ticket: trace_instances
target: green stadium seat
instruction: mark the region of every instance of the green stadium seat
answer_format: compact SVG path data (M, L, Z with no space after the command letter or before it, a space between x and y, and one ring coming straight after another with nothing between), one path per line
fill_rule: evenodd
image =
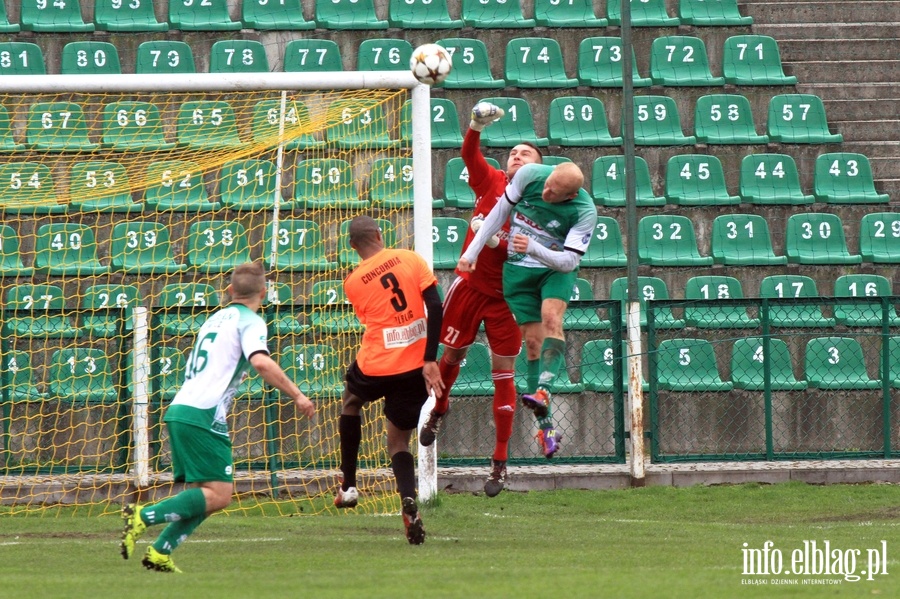
M450 18L447 0L390 0L388 7L388 20L390 27L402 29L457 29L462 28L464 24L461 19Z
M840 217L834 214L809 212L789 215L786 230L786 252L789 263L831 265L861 264L862 256L849 253Z
M622 137L611 137L604 106L600 98L581 96L567 96L551 100L549 109L548 136L550 144L566 146L618 146L622 144Z
M611 393L615 392L614 373L614 367L616 360L612 339L593 339L588 341L583 345L581 355L581 378L585 391L591 391L603 393ZM622 376L621 390L628 390L627 364L625 344L623 342L620 361Z
M490 61L485 43L481 40L469 38L447 38L436 43L448 50L453 60L453 67L446 79L434 87L442 87L448 89L494 89L506 87L505 81L494 78L490 68Z
M869 160L865 155L857 153L828 153L817 156L815 164L814 194L817 201L835 204L887 203L891 200L888 194L881 194L876 191Z
M260 402L266 399L266 386L264 380L255 370L251 368L248 374L240 384L236 392L235 397L235 401L251 401Z
M219 184L219 199L223 206L238 211L246 211L269 210L274 208L277 193L280 207L290 208L291 200L281 197L281 193L276 191L276 165L270 160L248 158L237 160L231 160L223 164L218 178Z
M214 287L210 284L192 283L168 283L162 289L153 304L153 308L213 308L220 304ZM164 333L177 336L195 335L208 317L208 312L200 312L192 313L188 311L181 313L175 310L168 312L152 310L151 329L155 325L162 329Z
M550 383L551 390L552 394L579 393L583 391L584 387L582 383L572 381L566 367L562 367L560 370L556 379ZM527 356L524 344L517 357L515 364L515 377L517 390L521 393L529 391L526 386L527 374Z
M758 328L760 319L749 317L746 307L734 306L702 306L691 304L687 304L684 309L684 318L687 325L699 328L733 329L740 328ZM686 300L711 300L740 299L744 297L740 281L734 277L717 275L692 276L686 283L685 296Z
M460 257L469 226L469 222L465 219L454 217L433 217L432 222L433 268L437 270L454 270Z
M240 222L219 220L194 222L190 227L186 243L186 261L189 266L202 273L229 273L237 266L251 261L250 252L246 230Z
M852 390L879 389L882 381L869 378L861 345L857 339L846 337L823 337L810 339L807 343L805 351L805 374L810 388L833 390Z
M182 146L187 146L194 149L208 150L233 149L244 145L239 136L236 117L233 109L227 101L202 100L184 102L179 109L176 128L177 143Z
M311 297L308 304L311 309L309 320L314 330L326 334L338 334L352 332L361 332L363 328L346 298L344 292L342 280L331 280L319 281L313 284Z
M61 204L54 191L54 186L49 167L45 163L31 162L16 162L12 163L0 164L0 211L9 214L57 214L66 212L66 204Z
M620 155L613 156L602 156L595 159L592 168L592 195L596 205L611 207L620 207L626 205L625 156ZM656 196L653 187L647 162L643 157L635 156L635 170L636 202L637 206L664 206L667 199L663 196Z
M385 38L383 39L366 39L359 43L357 57L357 71L405 71L409 69L413 48L410 42L404 39Z
M40 226L35 235L35 251L34 266L35 272L53 275L65 275L88 276L104 274L108 271L108 267L101 265L97 258L97 246L92 229L86 225L63 223L49 223Z
M330 0L316 2L316 15L315 20L320 28L336 30L380 30L387 29L389 25L387 20L378 19L373 0Z
M0 397L0 402L7 400L14 402L42 401L46 398L46 394L40 391L35 384L37 368L32 367L30 354L26 351L16 350L5 351L5 361L3 366L7 388Z
M494 387L492 379L492 362L489 349L484 343L474 342L467 350L466 356L460 364L460 368L458 378L449 391L454 396L492 396L494 392ZM439 361L444 350L444 346L440 345L438 359Z
M283 133L286 142L283 146L287 149L297 149L301 150L321 148L325 148L325 142L317 139L309 132L311 125L309 111L306 105L300 101L291 99L286 102ZM259 101L254 107L252 122L252 133L254 142L259 143L265 142L277 146L281 129L281 101L277 99Z
M88 127L81 106L75 102L41 102L32 104L29 110L26 132L26 143L34 149L51 152L68 152L91 151L97 149L99 145L90 141L88 137Z
M374 161L369 179L369 200L372 206L384 209L411 209L414 203L413 190L413 167L411 158L379 158Z
M30 75L47 74L42 50L37 44L26 42L0 42L0 75Z
M780 304L776 302L769 305L768 317L770 325L777 327L834 327L835 319L824 316L819 303L802 304L804 303ZM783 298L816 298L819 294L814 280L807 276L801 275L772 275L764 278L760 285L759 297L776 299Z
M350 267L355 267L359 262L359 255L349 246L349 228L350 220L345 220L341 222L338 241L338 261L340 266L345 268ZM385 247L391 248L396 247L396 234L394 225L388 220L381 218L377 218L376 221L381 230Z
M165 141L163 123L159 110L155 104L142 101L117 101L104 106L102 120L103 132L101 142L102 147L110 150L131 152L140 151L155 151L166 150L174 148L176 144Z
M799 174L793 157L787 154L751 154L744 156L741 162L740 174L739 193L745 202L761 205L804 205L813 203L815 199L812 195L804 194L801 188Z
M651 46L650 61L650 77L655 85L670 86L719 86L724 85L725 81L723 77L712 76L705 44L701 38L690 36L662 36L654 39Z
M128 178L124 166L115 162L99 161L77 162L71 166L69 177L69 196L71 200L71 207L82 212L108 212L125 213L141 211L142 206L133 201Z
M0 224L0 277L7 277L30 276L33 274L33 268L24 266L22 262L19 250L20 245L20 241L14 229L10 226L6 224Z
M557 0L539 0L534 3L534 14L536 25L541 27L560 28L605 28L608 24L607 19L596 17L592 0L568 0L564 2Z
M326 252L319 225L311 220L279 219L277 223L273 221L267 228L267 233L265 245L266 266L270 269L278 271L299 272L320 272L334 269L338 265L327 258ZM275 238L276 254L273 262L271 252L273 232Z
M193 0L170 0L168 21L172 29L187 31L234 31L242 29L242 23L231 20L228 9L228 3L224 0L209 0L205 2L197 2Z
M110 267L112 272L122 272L128 274L175 274L187 269L187 265L175 263L169 232L165 224L154 222L119 222L114 224L110 239Z
M753 17L740 15L737 0L679 0L678 11L678 17L682 24L698 26L744 26L753 24Z
M355 182L350 165L343 159L306 159L297 163L294 177L295 183L294 199L296 208L307 209L325 208L349 210L363 209L369 206L369 202L359 197L355 188Z
M431 107L431 148L460 148L463 142L458 115L455 103L451 100L446 98L432 98L430 99ZM400 138L405 146L411 145L412 135L411 101L406 101L402 107L400 120L401 131Z
M729 214L717 216L713 222L711 240L711 253L715 264L723 264L729 266L758 266L787 264L787 257L775 255L767 222L763 216L750 214Z
M798 381L794 376L790 351L785 341L777 338L769 338L768 354L764 349L763 339L759 337L749 337L736 340L732 347L731 366L731 379L736 389L755 391L765 391L766 385L765 363L769 363L768 389L772 391L788 391L807 389L807 382L803 380Z
M668 15L665 0L642 0L638 2L631 1L631 25L635 27L657 27L676 26L680 24L679 19ZM621 26L621 3L614 0L608 0L607 5L607 18L610 26Z
M900 263L900 213L890 212L865 214L860 222L859 241L860 252L865 262L880 263Z
M664 281L656 277L638 276L639 319L641 327L647 328L647 302L654 300L664 300L669 299L668 289ZM654 327L658 329L679 329L684 327L685 323L683 319L676 319L669 307L655 307L654 312ZM622 302L621 319L621 325L626 326L626 303L628 299L628 277L621 277L614 280L611 285L609 295L611 300L617 300Z
M390 149L399 147L399 140L390 139L387 122L387 118L382 105L358 100L336 100L328 106L326 119L328 124L325 132L326 140L330 145L339 149Z
M94 23L85 23L82 15L80 2L29 0L21 0L20 5L20 27L22 31L44 32L51 33L77 33L94 31Z
M101 284L88 287L80 298L80 308L87 309L106 310L106 313L82 313L82 330L90 336L99 337L114 337L120 334L120 320L124 317L124 327L121 331L133 331L132 313L135 306L140 305L141 301L138 289L132 285L114 284Z
M715 145L732 144L764 144L768 142L768 136L761 134L757 134L751 107L748 98L739 94L713 94L701 96L697 101L695 108L695 116L694 121L696 142Z
M666 175L666 192L667 202L675 205L696 206L733 205L741 203L741 197L729 194L722 165L717 156L702 154L684 154L672 156L667 162Z
M567 308L563 316L563 330L582 330L593 331L610 329L611 325L609 320L601 318L596 307L582 307L579 302L595 300L594 295L590 282L583 278L576 278Z
M569 158L564 156L550 155L542 155L542 164L551 166L555 166L561 164L565 162L574 162Z
M335 41L324 39L299 39L288 42L285 47L283 60L285 72L314 72L343 71L343 66L339 47Z
M149 378L150 390L153 400L163 403L171 402L184 382L186 373L186 360L185 352L175 347L164 345L159 345L150 349L151 359Z
M444 185L443 191L445 206L468 210L474 208L476 198L474 192L468 184L469 180L468 170L461 157L454 157L446 162L443 179ZM499 164L494 158L486 157L487 163L495 168L500 168Z
M244 28L259 30L282 30L297 31L314 29L317 24L313 21L307 21L304 17L302 9L302 0L281 0L277 2L269 0L243 0L242 5L242 14L241 18Z
M508 42L506 47L504 76L508 85L520 88L570 88L577 87L579 83L578 79L567 76L560 46L554 38L527 37L525 38L513 38Z
M340 355L333 346L326 344L299 344L285 347L280 353L279 364L291 380L295 381L305 394L314 399L339 399L343 391L343 376L345 369L340 359Z
M101 349L84 347L71 347L53 351L48 367L48 397L57 399L61 401L82 404L115 404L118 399L118 392L113 377L114 370L109 363L108 357Z
M461 16L466 26L485 29L532 28L536 25L534 19L524 17L519 3L505 0L461 0Z
M297 318L302 315L298 309L293 310L278 310L274 311L270 328L274 337L280 337L292 335L301 335L309 332L311 326L301 323ZM286 283L275 283L270 286L263 307L296 306L291 286Z
M732 381L722 381L718 370L714 348L711 342L705 339L690 338L663 339L656 350L656 373L658 390L684 392L712 392L731 391L734 387Z
M481 134L481 144L490 147L501 147L508 148L526 141L543 148L549 145L547 137L537 137L534 128L534 122L530 106L525 99L513 97L493 97L480 100L478 102L489 102L496 105L504 110L505 115L483 130Z
M578 62L578 77L582 85L603 88L619 88L623 86L622 47L622 37L589 37L582 40L579 45ZM638 72L633 49L632 52L632 84L635 88L651 86L653 81L648 77L641 77Z
M893 388L900 388L900 337L894 336L888 338L889 350L889 372L887 376L889 377ZM882 372L881 377L885 376Z
M137 49L135 67L135 74L195 73L196 70L191 46L187 42L171 40L150 40L140 44Z
M161 23L157 21L152 2L112 0L95 0L94 7L94 22L96 30L114 32L161 32L169 30L168 23Z
M244 73L269 72L269 65L264 46L260 41L233 39L231 40L220 40L213 43L210 52L209 73Z
M217 202L210 201L203 178L203 174L198 165L191 161L175 160L154 161L148 165L145 180L149 183L144 192L144 199L147 208L157 211L171 211L198 212L214 210L219 207Z
M635 144L641 146L692 145L697 142L695 136L685 136L682 129L680 116L674 98L666 96L647 95L634 97L634 124Z
M892 296L892 290L891 283L885 276L876 274L851 274L839 276L835 281L834 292L835 298L846 298L867 297L874 298ZM880 303L864 304L836 303L834 309L836 323L847 326L860 326L881 327L883 323L883 311ZM900 319L893 305L889 304L887 310L887 325L892 326L900 326Z
M769 138L773 142L806 144L827 143L839 143L844 140L840 133L834 134L830 133L823 103L820 97L812 94L784 94L774 96L770 99L767 126Z
M66 307L62 289L54 284L18 284L7 288L4 306L5 310L31 310L28 315L9 315L4 318L5 333L14 337L39 338L73 338L79 336L79 330L72 323L67 315L57 312L41 314L45 310L61 310Z
M580 267L623 267L627 264L620 227L616 219L608 216L598 216L594 231L594 235L587 251L580 261Z
M23 149L24 145L16 142L13 135L9 114L5 107L0 104L0 153L5 152L17 152Z
M112 43L96 41L81 41L67 43L63 48L61 60L61 74L108 75L121 74L121 68L117 49Z
M712 256L702 256L699 252L693 224L690 219L682 215L666 214L650 214L641 218L638 224L638 251L640 263L656 266L707 266L713 263Z
M726 83L736 85L793 85L797 83L797 77L784 74L777 43L774 38L762 35L737 35L726 39L723 47L722 70Z
M15 33L20 31L20 24L11 24L9 21L8 16L4 2L0 2L0 33Z

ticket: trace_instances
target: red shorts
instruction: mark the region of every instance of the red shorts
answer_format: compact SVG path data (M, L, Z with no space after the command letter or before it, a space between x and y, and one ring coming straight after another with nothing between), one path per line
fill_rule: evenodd
M522 337L521 332L505 300L488 296L471 288L465 279L457 277L451 285L443 303L443 313L441 341L445 346L455 349L467 348L474 343L480 324L484 322L489 347L494 354L505 357L517 357L522 345Z

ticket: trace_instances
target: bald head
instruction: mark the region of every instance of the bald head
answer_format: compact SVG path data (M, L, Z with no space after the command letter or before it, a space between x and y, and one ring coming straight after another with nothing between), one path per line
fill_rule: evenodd
M374 250L380 250L383 246L380 228L377 222L371 216L361 215L352 219L349 226L349 240L350 246L358 251L361 255L370 253Z
M556 166L546 180L541 198L546 202L551 203L560 203L574 198L582 187L584 182L584 176L580 168L574 162L565 162Z

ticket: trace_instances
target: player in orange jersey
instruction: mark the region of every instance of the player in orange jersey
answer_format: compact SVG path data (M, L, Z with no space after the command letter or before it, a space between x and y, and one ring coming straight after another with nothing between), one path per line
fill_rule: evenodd
M491 353L491 364L494 387L493 410L496 435L490 475L484 486L486 495L493 498L504 489L507 474L508 442L512 435L516 398L514 378L515 359L521 349L522 335L504 298L502 283L503 265L507 257L508 224L479 255L479 268L470 274L457 271L457 277L451 285L444 301L443 331L441 338L445 349L439 364L446 391L436 403L420 433L419 442L426 446L434 442L442 419L449 407L450 390L460 371L460 366L483 321ZM483 128L504 115L502 109L490 103L479 103L473 108L471 121L463 143L461 154L469 175L468 183L477 197L472 220L463 247L465 251L484 219L494 206L515 173L525 164L542 163L542 156L537 147L529 143L517 144L509 153L505 171L493 167L487 163L480 149L480 133Z
M381 232L375 220L368 216L359 216L350 221L349 242L362 260L344 282L345 295L366 328L356 358L346 372L342 411L339 422L342 481L335 498L336 507L351 507L357 504L356 476L358 453L361 440L361 409L364 404L384 398L383 410L387 421L387 447L402 504L402 514L409 544L422 544L426 534L417 508L414 458L408 447L412 431L416 428L422 407L431 393L440 398L444 387L436 360L442 319L442 306L435 277L424 259L411 250L385 248Z

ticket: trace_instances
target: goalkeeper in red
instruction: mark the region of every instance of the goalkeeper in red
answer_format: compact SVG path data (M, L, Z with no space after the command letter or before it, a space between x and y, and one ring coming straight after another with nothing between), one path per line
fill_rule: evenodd
M463 272L473 272L480 252L488 240L499 231L511 215L509 254L503 270L503 289L507 302L527 341L541 339L537 380L529 373L528 388L532 391L522 396L523 405L534 411L540 429L538 435L545 457L550 458L558 451L561 438L553 424L551 408L551 394L554 381L565 364L565 342L562 324L563 316L572 292L581 258L588 249L597 221L596 208L591 198L582 188L584 177L579 167L572 162L554 166L530 164L520 168L460 259L458 269Z
M504 298L502 286L502 272L507 253L508 224L488 242L479 257L479 270L474 273L458 272L445 297L441 340L445 348L439 364L446 391L437 401L419 435L420 444L428 447L434 442L442 419L449 409L450 391L460 372L460 367L483 322L491 354L491 371L494 390L492 408L495 426L495 445L491 463L491 472L484 486L485 494L490 497L498 495L504 488L507 474L508 446L512 434L517 396L514 380L515 359L522 346L521 333ZM480 136L482 129L503 116L503 109L482 101L473 107L470 125L463 142L461 155L468 172L468 182L477 197L470 226L462 249L468 247L476 232L505 189L509 181L523 165L543 161L539 149L530 143L519 143L510 150L505 171L491 166L480 150Z

